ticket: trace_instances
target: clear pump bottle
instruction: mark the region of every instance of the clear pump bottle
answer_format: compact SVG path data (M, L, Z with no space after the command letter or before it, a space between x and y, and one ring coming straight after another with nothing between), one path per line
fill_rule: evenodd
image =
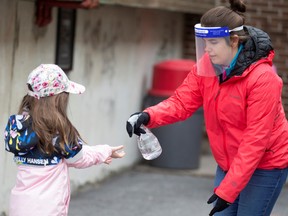
M146 133L144 134L140 134L137 138L138 147L144 159L148 160L152 160L158 157L162 153L162 149L160 144L157 138L148 128L143 125L141 125L141 127Z
M152 160L156 158L162 153L162 149L160 144L157 138L148 128L143 125L139 126L147 133L143 134L141 132L140 136L137 136L137 139L138 147L144 159L148 160ZM138 116L136 115L132 115L128 120L128 121L132 126L134 129L134 126L138 118Z

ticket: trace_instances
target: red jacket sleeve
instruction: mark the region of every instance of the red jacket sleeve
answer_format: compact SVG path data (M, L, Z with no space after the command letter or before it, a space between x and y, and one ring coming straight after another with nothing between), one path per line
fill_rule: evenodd
M184 120L191 116L198 108L202 106L203 101L201 92L199 88L199 78L196 74L196 67L194 66L191 72L187 76L181 85L175 90L174 94L165 100L154 106L148 107L144 111L150 114L150 120L147 126L151 128L165 125L177 122L178 121Z

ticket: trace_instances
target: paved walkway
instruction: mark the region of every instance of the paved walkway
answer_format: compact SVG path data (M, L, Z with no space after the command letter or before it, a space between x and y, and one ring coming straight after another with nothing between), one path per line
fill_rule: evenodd
M69 216L149 216L207 216L212 207L206 203L213 190L213 178L216 165L213 159L209 156L202 156L200 168L196 170L176 170L157 168L145 165L140 165L132 169L111 177L98 185L88 186L71 198ZM277 203L271 216L288 216L288 185L286 185Z

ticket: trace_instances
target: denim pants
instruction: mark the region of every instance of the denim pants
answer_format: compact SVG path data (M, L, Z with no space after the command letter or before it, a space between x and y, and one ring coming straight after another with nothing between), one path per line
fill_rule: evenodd
M274 206L285 183L287 178L288 168L285 169L276 169L270 170L256 169L250 180L244 189L243 189L238 197L233 204L226 209L213 215L218 216L269 216L271 213ZM214 185L215 187L219 186L221 182L224 178L226 174L219 166L217 168Z

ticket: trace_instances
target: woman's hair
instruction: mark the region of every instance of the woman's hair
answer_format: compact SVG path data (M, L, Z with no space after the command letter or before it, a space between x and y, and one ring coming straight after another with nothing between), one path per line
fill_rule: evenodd
M245 19L244 14L246 11L246 6L242 0L229 0L230 4L230 7L220 6L213 8L208 11L202 16L200 21L202 26L209 27L227 27L231 30L237 27L239 27L245 24ZM240 43L246 41L248 38L248 34L244 31L246 30L241 30L239 31L231 32L230 35L238 35L239 37L239 41Z
M43 153L50 154L54 152L58 152L51 141L58 135L60 142L60 150L65 151L65 144L70 147L78 145L78 138L81 138L77 130L70 121L67 116L67 110L69 94L64 92L53 96L45 97L38 99L28 95L24 96L21 103L19 110L19 115L28 110L30 115L32 118L32 127L38 137L40 141L37 146Z

